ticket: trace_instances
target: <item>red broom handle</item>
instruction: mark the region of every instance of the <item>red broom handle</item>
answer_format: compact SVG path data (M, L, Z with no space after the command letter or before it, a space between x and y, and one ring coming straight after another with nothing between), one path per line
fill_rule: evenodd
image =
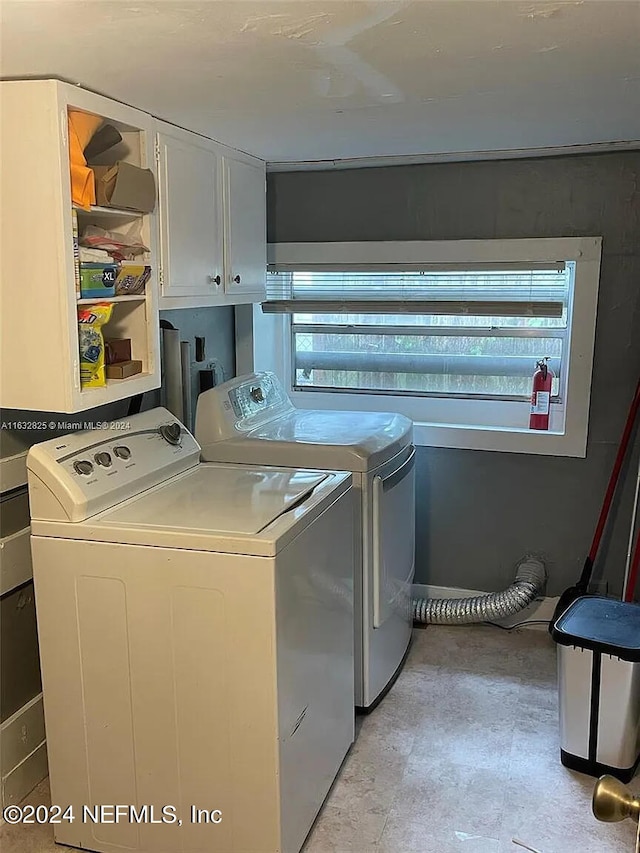
M640 379L639 379L627 418L615 461L598 521L588 558L594 563L598 551L621 470L640 404ZM639 550L636 546L636 555L640 561ZM631 581L631 573L628 580Z

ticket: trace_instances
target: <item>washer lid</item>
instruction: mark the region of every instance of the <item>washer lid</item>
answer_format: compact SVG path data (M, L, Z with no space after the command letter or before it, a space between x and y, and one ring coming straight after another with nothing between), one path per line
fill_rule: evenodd
M352 471L368 471L387 461L412 442L413 423L403 415L390 413L353 412L293 409L286 414L251 431L228 440L202 445L202 457L209 461L226 461L325 468Z
M350 473L306 471L255 466L202 464L107 511L80 522L33 520L31 529L33 537L51 537L96 542L105 542L254 556L275 556L336 501L350 491L352 479Z
M316 472L235 466L220 466L200 465L190 473L100 516L100 524L128 528L170 530L217 535L256 535L280 516L302 502L329 475Z

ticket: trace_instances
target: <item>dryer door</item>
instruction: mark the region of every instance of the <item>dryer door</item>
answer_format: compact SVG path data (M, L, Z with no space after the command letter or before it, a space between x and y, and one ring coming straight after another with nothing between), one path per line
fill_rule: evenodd
M407 619L410 608L411 590L415 567L415 447L410 454L398 467L387 470L381 475L375 475L373 479L373 578L374 628L378 628L395 613Z

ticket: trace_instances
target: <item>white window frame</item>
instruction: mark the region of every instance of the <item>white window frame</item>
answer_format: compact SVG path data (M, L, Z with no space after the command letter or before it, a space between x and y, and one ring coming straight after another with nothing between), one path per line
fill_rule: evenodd
M566 392L561 403L552 405L549 432L528 430L529 401L515 401L408 396L391 394L296 391L292 390L290 315L263 314L259 305L255 307L248 332L245 322L242 333L250 335L254 370L274 370L280 378L296 406L308 409L378 411L393 411L405 414L413 420L416 445L476 449L585 458L586 454L602 237L563 237L555 238L492 240L360 242L342 243L275 243L268 246L269 264L372 264L381 263L432 264L543 263L551 261L576 261L572 304L569 311L566 347L563 353L563 370L566 376Z

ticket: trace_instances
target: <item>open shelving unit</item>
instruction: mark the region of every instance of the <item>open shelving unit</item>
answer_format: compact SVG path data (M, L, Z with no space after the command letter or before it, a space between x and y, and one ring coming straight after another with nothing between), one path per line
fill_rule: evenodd
M104 388L80 388L80 395L87 401L99 396L111 398L114 393L120 396L127 390L147 382L153 373L154 357L152 344L157 337L157 322L149 323L149 293L154 284L149 280L143 294L121 295L86 298L80 297L77 301L79 307L107 302L113 305L111 320L101 328L103 338L129 338L131 342L131 357L142 362L142 372L123 379L106 379ZM96 205L86 209L72 202L78 221L79 242L82 248L82 236L86 226L93 225L115 234L125 234L135 228L137 237L148 249L131 259L137 262L155 267L152 249L152 239L154 231L154 215L135 210ZM89 161L90 166L98 165L111 166L120 160L144 168L148 168L153 159L146 156L147 135L144 128L114 116L91 111L93 115L116 128L122 137L121 142ZM68 104L67 113L78 109ZM131 394L140 392L132 390Z
M159 327L157 288L157 212L147 213L96 205L87 210L74 205L71 192L68 111L88 113L117 128L123 140L91 161L88 165L112 165L121 160L152 171L157 182L153 117L135 109L55 79L0 82L1 144L3 153L2 188L3 251L0 260L3 285L0 373L0 404L5 408L67 413L79 412L160 387ZM121 234L138 225L139 239L149 250L134 259L153 269L144 294L77 299L72 214L75 208L80 236L88 224ZM142 362L142 373L120 380L108 380L103 388L81 388L77 308L106 301L113 302L112 318L102 329L104 338L131 338L132 358Z

